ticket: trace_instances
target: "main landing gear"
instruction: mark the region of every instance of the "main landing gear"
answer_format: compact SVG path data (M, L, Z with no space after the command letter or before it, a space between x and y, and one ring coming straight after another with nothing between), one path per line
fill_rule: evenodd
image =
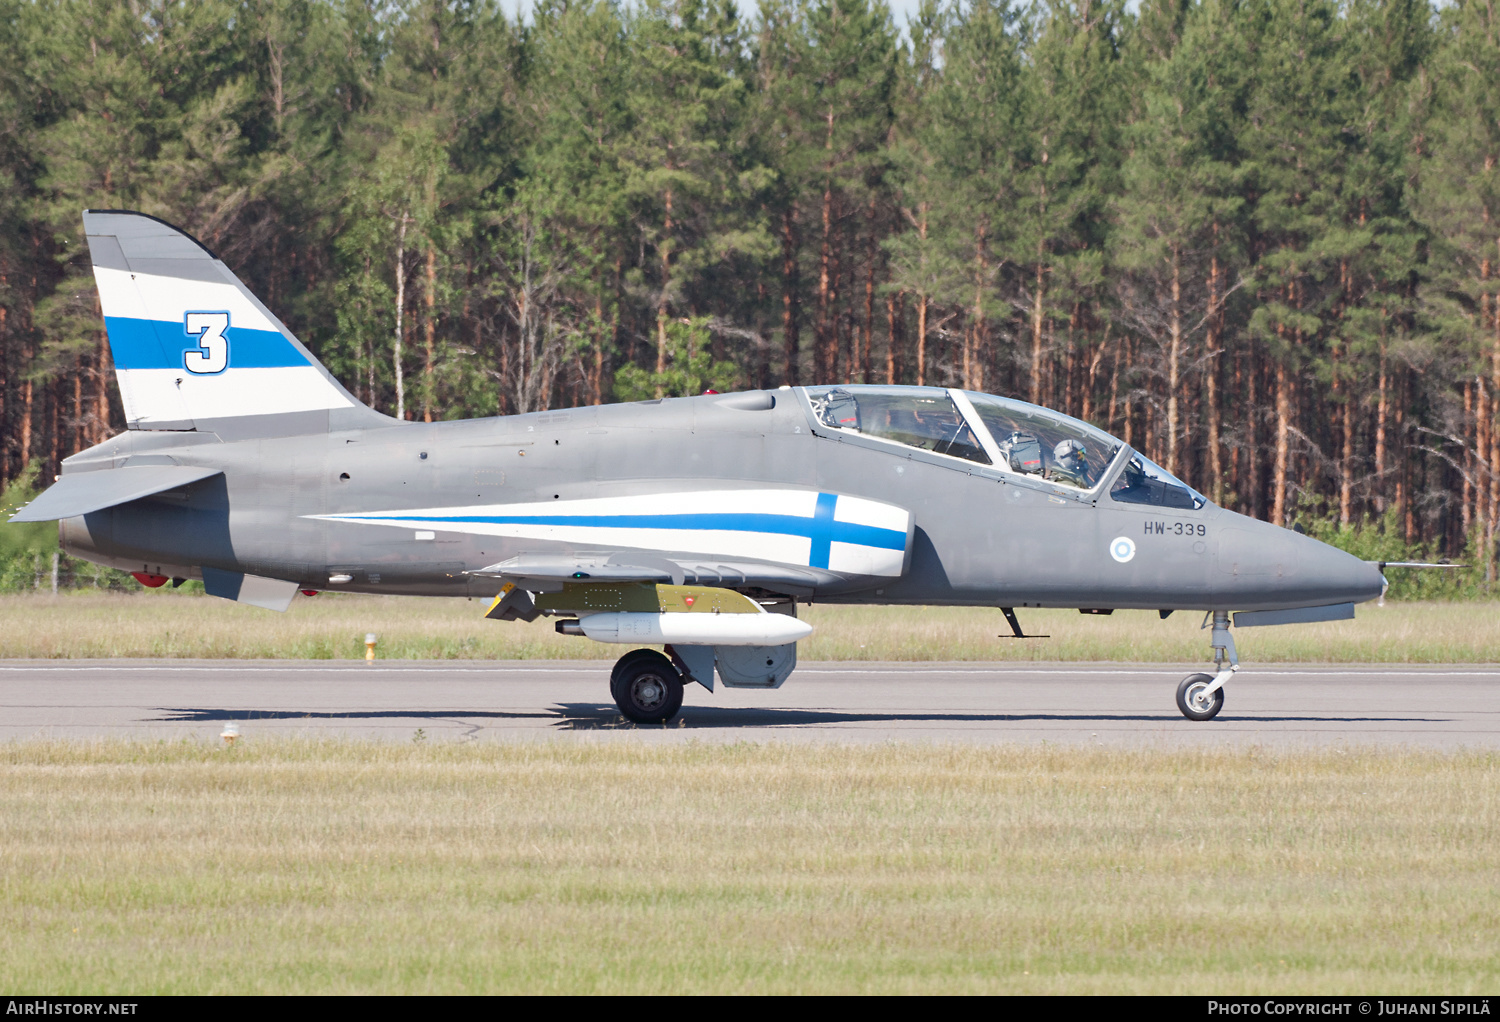
M613 669L611 677L611 693L622 715L633 722L643 724L665 724L680 711L684 695L684 683L682 675L667 656L652 649L635 649L621 657Z
M1222 709L1224 702L1224 685L1239 668L1236 648L1231 632L1228 611L1212 611L1212 643L1216 674L1197 673L1186 677L1177 687L1176 700L1180 710L1189 720L1204 721L1213 719Z

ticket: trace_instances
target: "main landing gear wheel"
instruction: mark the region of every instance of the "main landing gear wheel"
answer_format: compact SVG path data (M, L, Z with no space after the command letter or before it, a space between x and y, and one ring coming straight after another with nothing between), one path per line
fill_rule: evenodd
M639 724L662 724L673 718L680 710L684 695L684 687L681 675L666 656L653 650L635 650L620 659L612 673L611 692L620 711L628 719Z
M1214 679L1214 675L1198 673L1187 677L1179 684L1176 694L1177 705L1184 716L1194 721L1205 721L1213 719L1222 709L1224 702L1224 689L1220 687L1210 695L1205 694Z
M610 681L612 694L620 674L626 667L639 662L647 662L660 661L670 664L670 660L661 653L648 648L637 648L628 652L617 661L612 669Z

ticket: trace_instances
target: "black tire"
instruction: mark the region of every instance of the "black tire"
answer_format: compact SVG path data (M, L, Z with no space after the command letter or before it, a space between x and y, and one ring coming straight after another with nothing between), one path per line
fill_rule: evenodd
M683 702L684 687L681 675L664 655L650 651L641 651L653 653L650 657L623 658L612 682L611 692L620 711L627 719L640 724L664 724L677 715Z
M670 659L658 651L648 648L637 648L628 652L617 661L612 669L610 681L612 697L615 692L615 684L622 670L632 664L639 662L664 662L670 665Z
M1221 710L1224 704L1224 690L1222 686L1205 701L1196 694L1213 682L1214 676L1202 673L1187 676L1177 687L1176 699L1180 712L1188 719L1196 721L1207 721L1213 719Z

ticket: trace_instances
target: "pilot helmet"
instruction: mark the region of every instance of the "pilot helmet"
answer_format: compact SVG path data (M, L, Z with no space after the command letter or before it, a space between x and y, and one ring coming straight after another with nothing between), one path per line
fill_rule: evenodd
M1087 450L1084 444L1076 439L1071 438L1060 441L1054 448L1053 457L1058 466L1066 470L1074 472L1080 472L1086 467L1087 459Z

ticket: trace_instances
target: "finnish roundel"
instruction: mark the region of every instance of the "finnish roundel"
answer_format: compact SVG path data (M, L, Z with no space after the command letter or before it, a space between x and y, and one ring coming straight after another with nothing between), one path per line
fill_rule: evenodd
M1135 543L1130 538L1121 536L1111 541L1109 548L1112 558L1119 563L1126 563L1132 560L1136 552Z

